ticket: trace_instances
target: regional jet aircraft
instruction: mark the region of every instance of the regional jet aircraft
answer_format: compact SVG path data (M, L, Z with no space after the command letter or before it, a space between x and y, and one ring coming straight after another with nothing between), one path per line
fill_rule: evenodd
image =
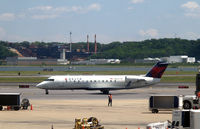
M113 90L130 89L139 88L148 86L153 85L159 82L160 82L162 76L164 72L168 65L168 64L163 62L159 62L145 75L138 75L140 76L132 75L76 75L56 76L52 76L37 85L36 87L43 89L45 89L47 95L48 94L49 94L48 90L76 90L80 89L89 90L99 90L105 94L109 94L109 91Z

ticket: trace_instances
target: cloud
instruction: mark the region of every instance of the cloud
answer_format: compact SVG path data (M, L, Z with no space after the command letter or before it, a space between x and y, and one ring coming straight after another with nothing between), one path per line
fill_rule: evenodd
M88 6L88 11L93 10L100 11L101 9L101 8L100 4L95 3Z
M2 13L4 14L0 14L0 21L11 21L15 19L15 14L11 13Z
M33 7L28 9L30 14L31 14L31 18L36 19L51 19L56 18L67 13L87 13L93 11L100 11L101 9L101 5L97 3L92 3L94 4L91 4L85 7L83 6L79 6L63 7L55 7L47 5L48 6L39 6Z
M65 7L67 8L65 9L66 11L64 12L68 12L81 13L86 13L90 11L100 11L101 10L101 6L98 4L92 4L86 7L78 6L73 6L70 8Z
M30 18L34 19L38 19L42 20L47 19L53 19L59 16L57 15L55 15L51 14L53 15L50 14L48 15L34 15Z
M33 10L45 11L49 11L54 8L51 6L39 6L31 8L28 9L32 11Z
M190 1L186 3L181 5L182 8L185 9L185 13L183 14L187 17L198 18L200 18L200 7L198 3L191 1Z
M146 30L141 30L140 29L139 34L144 37L151 36L149 37L154 37L154 38L158 36L158 30L154 29L150 29Z
M187 32L183 34L183 38L190 39L191 40L195 40L199 38L200 36L200 35L194 32Z
M191 1L190 1L186 3L181 5L181 7L189 9L193 9L191 10L195 9L199 8L199 7L198 3Z
M143 3L145 1L143 0L131 0L131 3L135 4L139 3Z
M24 13L20 13L22 14L18 14L17 17L18 18L19 18L21 19L26 18L26 14Z
M128 7L128 10L133 10L135 8L131 7Z
M197 18L200 17L200 14L199 13L195 13L190 12L183 14L187 17Z

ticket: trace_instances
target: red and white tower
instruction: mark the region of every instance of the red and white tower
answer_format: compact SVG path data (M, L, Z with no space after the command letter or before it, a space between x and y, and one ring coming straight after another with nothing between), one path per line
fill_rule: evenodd
M89 35L87 35L87 52L89 53L90 52L89 47Z

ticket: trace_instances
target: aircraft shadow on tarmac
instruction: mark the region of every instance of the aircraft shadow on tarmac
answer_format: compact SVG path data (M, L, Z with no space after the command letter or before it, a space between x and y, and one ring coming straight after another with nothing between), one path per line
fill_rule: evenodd
M135 95L140 93L110 93L113 95ZM107 95L109 94L105 94L98 92L100 93L86 93L89 95Z
M112 95L137 95L137 94L141 94L141 93L134 93L134 92L125 92L123 93L123 92L115 92L115 93L110 92ZM98 92L98 93L86 93L90 95L107 95L107 94L103 94L104 93ZM155 95L155 94L159 94L159 93L155 93L155 92L149 92L149 93L147 93L147 94L149 94L149 95ZM146 93L145 94L146 94Z
M142 112L142 114L172 114L172 112L170 111L159 111L159 113L153 113L150 111L148 112Z

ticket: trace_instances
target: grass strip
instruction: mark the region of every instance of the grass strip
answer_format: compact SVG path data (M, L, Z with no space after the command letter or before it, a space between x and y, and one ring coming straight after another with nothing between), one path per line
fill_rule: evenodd
M34 75L76 75L80 74L85 75L94 75L92 74L101 75L105 75L103 74L108 75L138 75L145 74L148 72L146 71L51 71L53 72L45 71L40 72L36 71L22 71L19 73L23 76ZM198 72L190 71L167 71L163 74L168 75L196 75L197 73ZM0 76L17 76L19 72L20 71L1 71L0 74Z
M0 78L0 83L6 83L10 82L8 83L13 82L11 83L18 82L22 82L26 83L37 82L35 83L40 82L46 79L46 77L14 77L12 78Z
M183 83L195 83L196 81L196 77L194 76L176 76L170 77L172 76L164 77L166 76L162 77L161 82L174 83L182 82Z
M46 79L48 77L12 77L14 78L8 77L10 78L0 78L0 83L7 82L23 82L27 83L34 82L40 82ZM184 82L191 83L189 82L195 83L195 78L197 77L193 76L180 76L166 77L164 76L161 80L161 82L175 83L179 82L183 82L184 84Z

